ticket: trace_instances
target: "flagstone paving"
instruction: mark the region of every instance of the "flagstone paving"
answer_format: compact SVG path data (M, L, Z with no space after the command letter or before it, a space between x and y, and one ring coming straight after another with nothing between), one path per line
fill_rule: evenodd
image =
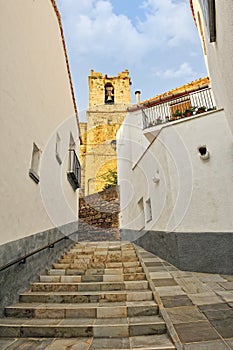
M150 350L176 350L167 330L166 324L160 314L151 289L136 252L134 245L128 242L121 242L82 242L77 244L57 262L53 266L46 275L41 275L39 281L32 284L30 290L20 294L19 303L6 307L4 319L0 319L0 349L32 350L36 349L57 350L95 350L133 349Z
M170 333L178 350L182 349L187 350L233 350L233 276L225 275L181 271L172 265L140 247L136 246L136 250L154 295L159 307L160 312L165 320Z

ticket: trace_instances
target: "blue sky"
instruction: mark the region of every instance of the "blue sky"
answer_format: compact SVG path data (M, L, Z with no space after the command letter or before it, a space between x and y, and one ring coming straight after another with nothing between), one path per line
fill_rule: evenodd
M84 117L82 111L88 108L88 77L91 69L113 77L127 68L132 82L131 91L132 103L135 103L134 91L141 90L141 100L147 99L164 92L207 75L201 44L192 16L188 0L56 0L61 15L75 94L81 121Z

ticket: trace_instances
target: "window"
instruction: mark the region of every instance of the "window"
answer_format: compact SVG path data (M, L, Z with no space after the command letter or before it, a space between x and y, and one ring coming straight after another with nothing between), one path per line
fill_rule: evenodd
M40 164L41 152L38 146L34 143L33 144L32 156L31 161L31 166L29 170L29 175L33 180L34 181L38 184L39 182L39 168Z
M105 86L105 104L114 104L114 88L112 84L111 83L107 83Z
M76 190L76 189L81 187L81 168L79 160L75 151L75 146L76 146L72 133L70 133L69 151L68 168L67 174L67 178L72 187L75 192Z
M62 162L60 154L61 146L61 139L58 133L56 135L56 143L55 152L56 158L59 164L63 163Z
M148 222L152 220L152 213L151 206L151 202L150 198L146 200L145 205L146 203L146 209L145 207L146 211L145 213L146 215L146 222Z
M70 149L69 152L69 158L68 167L67 178L73 189L75 191L76 189L81 187L81 167L78 158L74 149Z
M210 43L211 42L215 42L216 40L216 11L215 0L200 0L200 4L202 9L202 11L206 24L209 36Z
M139 230L142 230L145 226L145 217L144 208L143 197L138 201L139 217Z

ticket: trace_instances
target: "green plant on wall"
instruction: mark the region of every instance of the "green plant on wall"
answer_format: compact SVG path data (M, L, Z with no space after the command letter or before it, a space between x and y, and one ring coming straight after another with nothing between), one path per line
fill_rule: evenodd
M109 169L108 171L103 177L106 183L105 184L103 188L104 189L106 189L117 186L117 170L113 170Z

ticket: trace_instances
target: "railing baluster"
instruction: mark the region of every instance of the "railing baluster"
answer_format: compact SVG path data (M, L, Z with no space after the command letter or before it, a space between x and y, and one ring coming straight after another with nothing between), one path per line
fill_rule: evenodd
M182 114L185 109L190 109L190 105L198 108L204 106L209 110L216 108L213 103L211 88L206 88L195 92L185 93L184 96L180 96L176 98L168 97L167 101L155 104L155 105L150 107L146 107L142 109L142 113L143 129L160 124L160 123L164 123L168 121L166 117L169 117L169 120L171 120L173 116L171 114L171 107L173 111L178 110L180 105Z

